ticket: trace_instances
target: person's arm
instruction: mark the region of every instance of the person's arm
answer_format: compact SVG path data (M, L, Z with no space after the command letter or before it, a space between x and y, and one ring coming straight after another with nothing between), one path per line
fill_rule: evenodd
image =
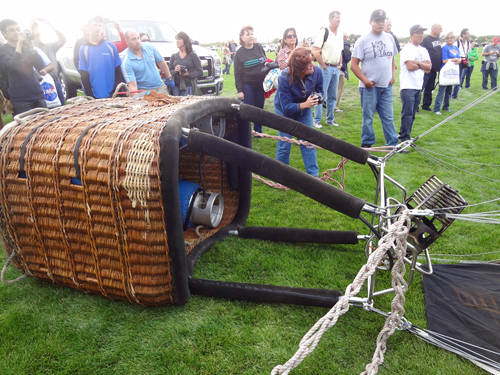
M45 24L55 32L59 39L55 42L50 44L53 51L55 53L66 43L66 39L63 33L58 30L54 28L50 21L46 20L45 19Z
M363 83L367 89L371 89L375 86L375 82L368 80L366 76L364 74L359 66L360 60L359 58L353 57L351 61L351 70L358 79L363 82ZM394 74L394 68L393 70L393 76Z
M239 58L239 54L241 54L241 49L236 52L235 59L234 67L235 85L237 92L237 97L240 101L244 101L243 86L243 66Z
M162 59L160 62L158 62L160 69L163 71L167 78L172 78L172 75L167 64L166 64L165 60Z
M276 59L278 63L280 69L283 70L287 67L288 57L289 57L286 53L284 49L281 49L278 54L278 55Z
M54 65L51 63L50 63L42 69L38 71L40 75L44 76L45 75L51 73L54 69Z
M87 96L94 97L93 91L92 88L90 81L90 77L88 71L84 70L79 70L81 77L82 84L84 88L85 95Z
M191 52L189 56L189 57L194 68L194 70L189 71L189 69L185 69L187 70L185 74L180 74L185 77L195 78L199 78L203 77L203 71L201 65L201 61L198 56L195 52Z
M391 86L394 84L395 80L395 74L396 66L394 56L392 59L392 77L390 82L389 83L390 87Z
M320 48L313 46L312 51L313 49L313 56L319 64L321 68L325 70L327 69L327 65L325 64L323 58L322 60L321 50Z
M118 21L114 20L116 21L113 21L115 27L120 37L120 42L112 42L115 46L117 48L118 52L119 53L126 49L128 46L124 34Z
M137 94L136 91L138 91L137 82L138 81L128 82L128 87L130 91L130 95L133 96Z
M431 68L432 65L430 61L428 60L421 62L417 60L413 60L411 61L406 61L405 64L408 70L409 71L413 71L421 69L425 72L429 72Z

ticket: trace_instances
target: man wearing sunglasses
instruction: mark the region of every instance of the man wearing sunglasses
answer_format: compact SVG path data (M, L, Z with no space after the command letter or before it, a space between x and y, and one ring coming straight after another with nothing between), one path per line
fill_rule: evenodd
M329 16L330 23L328 28L322 28L316 36L313 46L313 54L322 69L323 79L323 88L326 95L326 125L339 126L334 120L334 110L337 100L337 91L339 79L339 74L342 63L341 53L343 48L343 33L339 31L340 19L340 11L332 11ZM323 107L322 105L316 105L314 112L314 127L318 128L322 127L321 123Z
M46 65L36 50L31 40L23 33L18 25L15 21L9 19L5 19L0 22L0 31L8 43L0 47L0 66L7 76L8 84L8 92L13 108L14 116L38 107L47 108L46 102L38 78L33 67L38 71L43 70Z

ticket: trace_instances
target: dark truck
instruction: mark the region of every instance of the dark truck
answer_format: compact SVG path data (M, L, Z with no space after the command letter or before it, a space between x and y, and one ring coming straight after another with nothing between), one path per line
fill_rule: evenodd
M139 33L146 33L150 38L152 43L168 63L172 54L178 52L175 41L175 35L178 33L167 23L158 21L118 20L123 32L133 28ZM193 44L193 50L200 58L203 71L203 77L198 79L198 86L204 95L215 96L219 95L223 90L223 84L221 60L217 53L206 48ZM59 78L61 82L66 99L77 96L77 90L81 89L80 75L73 62L73 50L76 40L82 37L82 32L80 31L72 35L66 35L68 40L64 46L58 51L57 56L60 72ZM120 37L112 21L105 24L105 38L109 41L119 41ZM123 52L119 55L123 56Z

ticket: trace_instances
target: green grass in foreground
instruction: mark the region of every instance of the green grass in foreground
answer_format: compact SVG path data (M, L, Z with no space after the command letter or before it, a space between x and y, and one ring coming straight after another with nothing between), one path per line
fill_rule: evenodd
M186 306L144 308L92 295L27 278L12 286L0 285L0 374L266 374L277 364L283 364L294 354L302 337L328 309L298 306L258 304L193 296ZM364 245L347 246L298 245L238 239L231 237L217 244L197 263L195 277L230 281L345 290L365 262ZM371 360L377 336L385 321L379 316L352 307L323 337L315 351L292 374L359 374ZM418 141L418 145L442 154L482 163L498 164L498 99L496 95ZM249 226L283 226L368 232L362 223L334 212L292 191L275 190L254 180ZM466 360L422 342L405 332L397 331L388 341L388 348L380 374L479 374L484 373ZM433 174L457 189L471 203L481 202L489 198L459 183L413 150L410 155L397 155L389 161L386 172L412 192ZM498 227L456 221L432 247L432 253L472 254L492 251L500 233ZM354 75L346 85L340 106L345 111L335 116L340 128L324 127L322 131L357 145L360 141L361 115L356 79ZM346 167L346 191L371 202L375 187L375 181L368 167L349 162ZM419 274L406 295L406 318L418 325L426 327L424 291ZM455 112L482 95L479 66L474 71L471 90L461 90L458 101L452 101L451 110ZM417 136L448 116L426 112L418 114L412 134ZM319 149L318 160L321 171L335 167L341 158ZM253 146L258 151L273 157L276 145L274 140L256 139ZM230 76L225 75L224 96L235 97L233 68ZM397 80L394 90L394 112L398 130L401 106ZM475 165L474 172L498 179L497 169ZM291 165L304 171L299 149L292 147ZM376 307L389 311L392 294L375 299ZM374 124L378 146L385 144L380 122L377 118ZM390 274L379 271L379 288L390 286ZM478 211L498 209L498 205L481 206ZM266 101L266 110L273 111L272 99ZM493 254L479 258L490 261L499 255ZM388 193L400 199L397 191L389 187ZM12 269L7 272L8 279L19 274ZM455 161L461 167L471 170L467 163ZM263 128L269 134L277 134L273 129ZM468 183L477 188L477 182Z

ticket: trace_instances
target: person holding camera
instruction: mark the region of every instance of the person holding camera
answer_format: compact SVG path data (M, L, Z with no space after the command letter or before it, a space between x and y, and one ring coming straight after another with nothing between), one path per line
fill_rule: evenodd
M13 108L14 116L29 110L40 107L47 108L43 91L41 88L36 71L43 71L46 65L37 51L33 43L34 37L28 38L27 34L22 32L16 21L9 19L5 19L0 22L0 30L7 43L0 48L0 66L7 77L8 88L7 93L10 98Z
M197 79L203 76L203 72L200 59L193 50L192 43L188 35L184 32L179 32L175 37L177 46L180 50L171 56L169 63L170 72L173 72L175 85L172 90L174 96L183 96L194 95L201 96L202 94L197 85Z
M292 51L288 61L288 67L282 71L278 79L278 88L275 96L274 103L275 113L282 116L292 119L312 128L313 124L312 113L312 108L317 105L322 105L323 99L323 76L322 69L314 65L312 51L310 48L298 47ZM300 147L306 171L310 175L314 177L318 177L318 169L316 153L316 149L300 145ZM291 144L285 141L279 140L277 145L276 160L289 165ZM292 138L292 136L280 131L279 136L288 138Z
M498 66L498 62L500 55L499 37L494 37L492 45L487 46L483 49L482 56L484 56L483 65L481 66L481 70L483 74L482 89L487 90L488 88L488 74L491 78L491 89L496 91L497 87Z

